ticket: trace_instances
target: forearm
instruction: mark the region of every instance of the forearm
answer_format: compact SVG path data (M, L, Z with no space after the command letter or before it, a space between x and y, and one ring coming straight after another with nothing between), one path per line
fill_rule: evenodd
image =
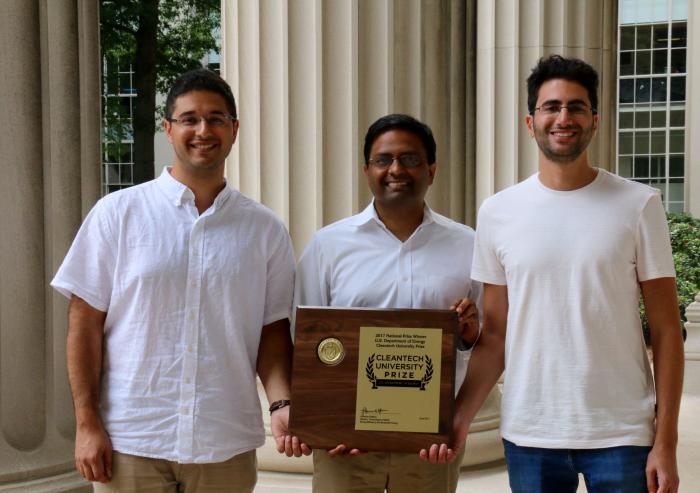
M285 319L263 326L258 353L257 364L257 372L264 387L269 403L282 399L290 399L290 385L293 347L289 330L289 321Z
M102 361L103 328L105 313L98 311L91 307L83 300L74 296L71 301L69 311L69 319L66 350L67 354L67 368L76 416L77 425L99 423L100 382Z
M461 418L471 423L494 386L497 382L504 369L504 344L499 334L484 331L472 351L465 380L460 389L456 401L456 411Z
M655 445L660 444L676 447L677 442L677 426L683 382L684 360L683 345L675 281L675 278L659 278L640 283L651 335L657 408L657 415Z
M483 301L483 331L472 352L465 380L457 396L457 415L469 423L473 420L481 406L504 370L505 340L507 323L508 301L507 287L503 285L484 284Z
M678 439L678 420L683 381L684 364L683 345L680 330L675 330L668 328L663 335L657 334L656 337L652 336L652 348L654 356L654 372L657 406L655 444L662 444L675 447Z

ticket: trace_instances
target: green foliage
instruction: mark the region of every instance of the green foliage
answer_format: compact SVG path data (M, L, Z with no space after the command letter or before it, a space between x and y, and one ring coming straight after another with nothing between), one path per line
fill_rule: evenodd
M680 213L669 213L667 215L676 274L676 282L678 291L679 311L683 322L687 321L685 314L686 307L693 301L695 296L700 290L700 220L695 218L688 214ZM642 318L645 339L648 344L650 340L648 323L644 311L643 305L640 301L640 311Z
M157 68L157 88L160 93L166 93L175 78L187 70L201 67L201 60L209 51L220 52L214 34L220 25L220 0L160 0L158 6ZM140 14L143 6L140 0L101 0L100 6L102 55L109 66L127 66L135 57ZM117 87L118 81L112 78L110 88Z
M165 95L176 77L188 70L201 67L201 61L208 52L220 52L215 34L220 25L220 0L158 0L158 29L156 45L156 91ZM139 19L148 2L137 0L100 0L100 38L103 60L103 92L114 95L128 93L135 86L126 74L118 74L119 70L125 71L133 63L139 42L143 42L139 36ZM129 108L119 97L103 97L104 141L118 142L131 136L132 128L128 122ZM158 116L164 115L162 106L154 109ZM135 73L134 78L140 77Z

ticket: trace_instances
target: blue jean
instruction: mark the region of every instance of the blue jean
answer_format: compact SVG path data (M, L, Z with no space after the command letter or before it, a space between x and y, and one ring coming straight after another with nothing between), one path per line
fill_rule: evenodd
M635 446L626 446L592 449L552 449L519 446L503 439L510 486L513 493L575 493L578 486L578 473L583 474L588 493L647 493L645 472L647 457L651 447Z

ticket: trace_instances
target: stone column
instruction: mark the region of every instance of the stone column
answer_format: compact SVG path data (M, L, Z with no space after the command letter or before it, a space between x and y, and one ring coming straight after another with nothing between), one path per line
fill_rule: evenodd
M685 357L684 392L695 395L700 395L700 292L695 296L695 300L686 308L686 314L687 322L684 324L687 332L687 337L684 345Z
M265 203L287 222L298 255L318 228L363 209L371 197L361 170L364 135L369 125L381 115L394 112L410 113L430 125L436 137L438 171L428 199L432 207L458 221L473 225L475 210L475 87L476 3L470 0L269 0L261 3L231 0L222 3L222 71L239 101L241 125L239 140L227 164L227 177L245 193ZM498 434L500 394L494 390L475 422L464 464L486 463L503 457ZM294 472L311 472L310 460L291 461L277 456L268 433L268 443L259 453L261 469Z
M555 54L582 58L596 68L600 76L599 103L600 124L597 137L593 141L588 151L591 164L607 169L613 169L615 158L615 125L616 59L615 50L617 2L612 0L568 1L554 0L477 0L477 76L476 184L477 206L490 195L527 177L537 170L537 146L528 134L524 121L527 111L527 94L525 80L540 57Z
M0 491L56 492L90 490L74 471L73 454L74 421L65 367L65 342L67 303L47 286L63 257L82 218L99 194L100 172L100 106L98 12L98 0L5 0L0 3L0 64L3 68L0 80L0 97L8 124L0 136L0 152L3 156L3 178L0 182L0 208L3 212L0 250Z
M471 74L474 69L474 4L465 0L274 0L259 2L223 1L222 70L239 101L241 125L238 143L228 161L228 178L245 193L268 205L287 221L298 254L319 227L361 210L371 199L360 168L363 163L361 149L366 129L376 118L391 112L408 112L432 126L438 145L438 174L428 199L434 208L456 220L472 223L474 213L473 182L474 159L473 108L475 88Z

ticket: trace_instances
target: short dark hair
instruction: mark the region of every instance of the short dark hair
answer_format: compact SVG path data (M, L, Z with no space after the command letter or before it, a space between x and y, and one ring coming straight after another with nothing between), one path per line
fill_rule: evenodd
M171 86L166 99L165 114L166 118L171 118L174 108L176 100L179 96L192 91L209 91L220 95L225 100L228 110L232 117L237 118L236 103L230 87L227 82L216 73L208 69L202 68L186 72L178 77Z
M540 58L527 80L528 100L528 111L531 115L534 113L540 87L546 82L553 79L562 79L578 83L587 90L591 106L594 112L597 112L598 104L597 94L598 82L598 75L595 69L590 65L582 60L575 58L566 58L559 55L550 55L552 56Z
M409 115L405 114L391 114L382 117L375 121L369 128L366 134L364 144L364 152L365 164L369 163L371 148L376 139L381 135L392 130L405 130L418 136L421 140L426 153L429 165L435 163L436 157L436 144L431 130L428 126Z

